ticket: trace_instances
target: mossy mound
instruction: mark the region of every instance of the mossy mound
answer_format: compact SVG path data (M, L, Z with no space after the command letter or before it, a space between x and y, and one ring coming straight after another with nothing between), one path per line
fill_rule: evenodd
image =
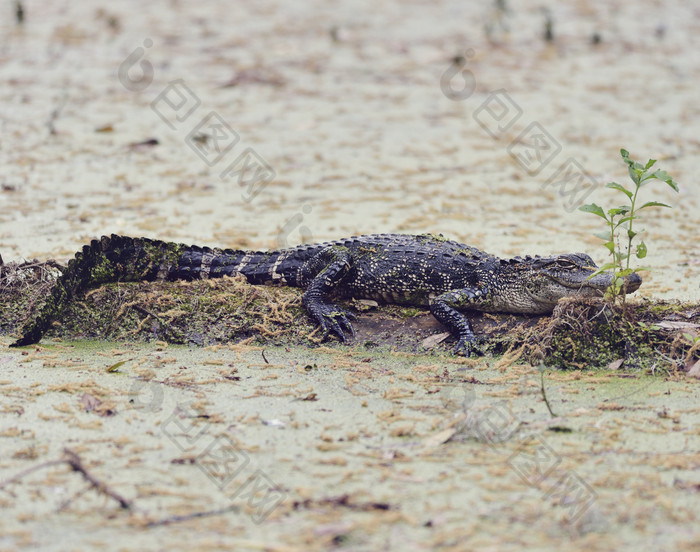
M2 296L0 303L0 334L12 334L21 326L31 313L36 311L48 295L57 277L62 272L63 267L52 261L46 262L32 261L2 264L0 259L0 292Z
M174 343L204 345L239 341L252 337L262 341L278 340L289 342L306 339L316 329L303 311L299 292L289 288L271 288L248 285L242 277L188 282L165 282L108 284L87 293L84 300L76 302L69 307L52 331L63 338L79 335L112 339L154 339Z
M614 306L602 300L580 299L561 300L551 317L543 318L534 332L523 340L531 360L540 360L546 365L577 369L594 366L636 369L684 368L699 357L700 340L696 345L694 338L700 325L700 306L675 302L656 302L644 301Z
M252 338L257 343L315 346L321 343L319 330L301 305L302 290L283 287L252 286L241 277L189 282L113 283L92 290L71 304L47 334L46 338L100 338L112 340L161 340L173 343L203 345L238 342ZM480 350L487 355L499 355L520 349L518 356L533 363L566 368L609 367L654 371L686 369L700 357L700 340L695 341L700 325L700 306L680 303L642 301L614 307L601 300L569 300L561 301L551 316L527 316L480 313L468 313L476 334L481 337ZM427 310L394 305L374 306L348 300L342 306L357 312L356 337L351 346L356 348L383 347L409 352L423 352L427 349L450 355L455 341ZM38 311L61 267L53 263L34 263L0 265L0 286L3 290L3 300L0 304L0 333L16 335L24 322ZM337 339L331 338L326 344L336 347Z

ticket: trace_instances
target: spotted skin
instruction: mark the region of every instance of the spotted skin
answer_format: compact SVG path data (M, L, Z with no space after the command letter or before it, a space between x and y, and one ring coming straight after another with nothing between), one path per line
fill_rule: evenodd
M190 280L243 274L251 284L288 285L305 289L301 303L320 325L325 337L332 333L344 341L355 332L350 321L355 315L333 304L332 298L362 298L391 303L429 307L434 317L448 328L457 338L456 353L469 355L474 348L476 337L463 311L501 312L543 314L551 312L560 298L571 296L600 296L611 285L612 277L606 273L590 277L597 268L590 256L580 253L543 257L517 257L506 260L437 235L375 234L269 252L210 248L113 235L96 240L79 252L56 283L49 298L37 317L29 321L13 347L38 342L52 321L59 319L67 303L87 289L106 282L148 280ZM626 278L625 292L631 293L641 285L641 278L634 272Z

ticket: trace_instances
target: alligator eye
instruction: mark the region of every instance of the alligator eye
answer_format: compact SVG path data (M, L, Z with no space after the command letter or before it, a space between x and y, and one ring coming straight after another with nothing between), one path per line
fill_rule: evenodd
M560 260L553 263L553 268L557 268L567 270L575 269L579 266L577 264L571 261L565 260Z

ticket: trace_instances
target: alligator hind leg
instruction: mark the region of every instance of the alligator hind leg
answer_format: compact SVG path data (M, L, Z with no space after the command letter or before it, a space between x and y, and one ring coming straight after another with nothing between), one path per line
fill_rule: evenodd
M488 298L488 291L475 288L464 288L444 293L434 299L430 305L431 314L440 322L447 327L458 340L454 350L455 354L463 354L468 357L475 349L477 338L473 331L469 319L456 309L468 308L483 302Z
M355 315L327 301L327 297L342 280L350 268L351 257L347 249L338 247L328 247L320 252L306 263L301 270L301 281L309 281L308 286L302 298L302 303L307 310L317 321L323 330L323 339L331 332L335 333L343 342L347 341L345 331L349 331L354 337L354 330L350 322Z

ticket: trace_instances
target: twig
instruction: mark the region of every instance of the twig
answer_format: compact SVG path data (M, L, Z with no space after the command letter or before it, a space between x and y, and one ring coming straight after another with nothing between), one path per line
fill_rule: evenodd
M18 473L6 480L0 483L0 490L13 483L19 480L33 472L48 467L65 463L65 460L52 460L31 467L24 470Z
M108 496L118 502L123 509L131 509L131 503L113 490L105 483L99 480L87 471L77 453L67 448L64 448L64 458L45 462L24 470L11 477L0 484L0 489L3 489L10 484L19 480L35 471L55 465L66 464L74 471L80 473L85 480L94 488L99 492Z
M233 511L240 511L239 507L235 505L232 505L225 508L214 510L204 511L183 515L177 515L165 518L160 520L148 522L146 526L150 527L167 525L204 517L207 517L224 514Z
M82 461L78 455L73 451L67 448L64 448L64 453L67 458L65 460L72 469L82 475L84 479L90 483L97 491L103 493L117 501L123 509L131 509L131 503L113 490L104 483L100 481L87 471L87 469L83 466Z
M544 384L544 369L542 369L541 372L541 392L545 403L549 412L552 417L556 418L557 416L553 411L547 397Z

